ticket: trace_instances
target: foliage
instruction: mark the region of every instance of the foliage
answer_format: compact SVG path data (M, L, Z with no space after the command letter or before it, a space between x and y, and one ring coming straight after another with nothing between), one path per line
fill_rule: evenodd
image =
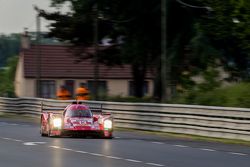
M234 85L223 88L214 89L213 91L202 92L200 91L193 91L189 92L185 95L173 100L172 103L188 104L203 105L216 106L233 107L237 107L250 108L250 93L249 91L250 87L250 83L240 83Z
M0 96L15 97L14 86L15 75L16 69L18 58L18 56L13 56L9 58L8 57L7 65L6 67L0 70L0 81L1 79L0 86Z
M20 45L20 35L16 34L12 34L10 35L0 35L0 67L2 67L6 65L6 62L8 58L14 55L17 55L19 51Z
M144 102L142 103L146 102L149 103L149 102L151 103L156 102L155 99L154 99L151 97L146 97L140 98L129 96L129 97L113 96L114 97L110 96L108 97L107 97L101 100L107 101L122 102Z
M216 79L220 76L219 75L218 71L211 67L208 67L206 71L203 72L202 76L203 76L205 81L203 83L197 84L198 90L204 92L210 91L216 89L214 88L218 88L220 86L220 82Z
M211 66L214 68L219 65L223 65L231 74L231 81L238 80L239 78L243 79L247 78L247 71L249 68L249 52L250 54L249 45L249 35L250 26L249 22L250 12L249 8L250 2L246 0L237 1L235 0L228 1L206 0L190 0L188 1L184 1L194 5L199 6L204 8L192 8L186 7L182 9L192 14L192 26L189 40L185 43L182 61L180 59L178 64L183 65L179 69L177 80L182 87L186 90L189 90L183 97L183 91L179 95L183 98L178 98L179 100L194 103L194 101L203 101L204 105L206 101L209 105L209 100L202 99L205 93L209 96L210 91L220 86L220 83L214 80L216 73L212 72ZM190 79L193 75L197 75L197 73L202 73L206 80L206 82L197 85ZM220 64L216 64L217 59L218 60L223 63ZM210 74L205 70L209 67L210 69ZM188 73L188 75L181 75L184 73ZM223 98L217 101L223 100Z
M64 14L59 12L51 13L41 10L40 11L40 15L46 19L54 21L50 26L51 27L50 36L56 37L64 41L69 41L77 46L85 47L93 45L94 36L98 35L98 41L104 38L112 38L114 46L122 43L118 39L124 37L123 44L116 48L112 46L110 50L118 50L122 52L114 51L110 53L115 53L115 57L107 54L98 53L102 55L98 57L100 62L104 62L107 64L122 63L131 64L131 69L135 84L135 91L137 97L143 97L143 85L146 72L160 53L160 8L160 1L145 1L139 0L131 2L123 0L116 1L114 0L105 1L81 0L52 0L52 5L56 6L64 4L65 2L69 2L71 9L70 13ZM98 18L98 34L95 33L95 19Z
M211 0L186 0L185 2L192 5L184 5L174 0L168 0L167 27L167 53L171 71L171 79L173 83L189 89L192 93L198 87L198 91L209 91L220 85L212 79L216 77L212 69L208 72L206 69L218 60L232 73L233 78L236 73L239 78L246 78L246 70L250 68L249 54L250 52L250 22L250 4L249 0L231 0L227 1ZM98 17L99 26L98 37L98 41L106 37L113 39L112 43L117 44L118 37L123 37L122 44L114 47L105 54L101 54L99 61L108 64L112 65L116 63L128 63L132 65L132 69L135 82L136 94L138 97L142 97L142 86L146 71L152 68L156 71L155 97L162 92L156 90L160 88L160 76L161 32L161 5L160 0L150 1L136 0L132 1L122 0L52 0L52 5L56 7L66 3L70 4L71 10L68 14L63 14L59 12L51 13L41 10L41 15L47 19L52 21L50 35L58 38L64 41L69 41L76 45L85 47L93 44L94 38L94 19ZM204 73L207 82L200 85L195 85L190 79L191 76L198 73ZM94 11L95 7L98 7L98 12ZM183 75L186 71L190 75ZM191 102L193 97L189 97ZM192 87L196 88L192 90Z
M250 9L249 11L250 4L250 0L232 0L228 1L208 0L200 0L204 6L205 5L209 6L213 9L213 13L212 17L205 19L203 18L199 20L201 27L201 29L204 33L211 41L214 47L221 52L220 59L226 64L224 65L229 67L229 70L233 70L232 67L240 72L245 71L249 66L250 40L249 42L250 32ZM244 73L242 73L241 77L244 77Z

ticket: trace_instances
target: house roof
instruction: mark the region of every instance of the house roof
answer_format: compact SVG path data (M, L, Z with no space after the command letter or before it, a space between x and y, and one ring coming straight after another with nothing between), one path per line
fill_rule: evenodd
M92 59L88 59L80 61L77 61L77 59L72 51L72 47L65 45L38 45L31 45L31 47L22 51L24 58L24 74L25 78L35 78L37 75L37 56L40 52L40 76L43 78L61 78L94 79L94 64ZM99 79L132 79L132 74L130 69L130 65L114 66L107 66L99 63ZM152 74L148 73L146 78L153 78Z

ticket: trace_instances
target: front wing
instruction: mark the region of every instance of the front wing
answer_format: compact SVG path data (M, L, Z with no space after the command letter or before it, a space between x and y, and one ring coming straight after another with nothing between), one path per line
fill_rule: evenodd
M89 136L94 136L99 137L112 138L113 134L113 129L90 128L70 128L64 129L66 128L61 129L57 128L52 128L50 134L50 136L84 136L82 137Z

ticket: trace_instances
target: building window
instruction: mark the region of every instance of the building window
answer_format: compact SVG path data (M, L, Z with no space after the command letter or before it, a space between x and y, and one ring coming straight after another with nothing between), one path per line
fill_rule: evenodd
M135 96L135 89L134 91L135 88L134 81L129 81L129 96ZM143 96L147 95L149 91L149 82L148 81L144 81L143 90Z
M55 98L56 94L55 85L55 81L53 80L41 80L40 83L40 96L38 97L47 98Z
M65 80L65 85L66 89L70 92L71 96L74 97L74 92L75 86L74 88L75 83L74 80Z
M107 82L105 81L98 81L99 91L99 96L101 97L105 97L107 94ZM95 91L94 90L94 82L96 81L91 81L93 80L87 82L87 86L90 92L91 96L92 96Z

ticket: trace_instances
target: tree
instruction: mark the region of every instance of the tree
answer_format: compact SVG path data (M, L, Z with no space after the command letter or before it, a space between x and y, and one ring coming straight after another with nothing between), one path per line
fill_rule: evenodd
M71 5L70 12L63 14L59 12L50 13L41 10L40 14L47 19L52 21L50 35L58 38L64 41L69 41L77 46L85 47L93 45L94 23L94 19L98 17L99 26L98 37L98 42L105 37L112 38L114 44L118 37L124 36L122 45L115 45L99 55L99 62L103 62L108 64L125 63L131 64L135 83L136 96L141 97L142 95L143 81L145 77L146 71L152 67L159 74L160 65L160 18L161 14L160 9L160 0L149 1L141 0L128 1L126 0L52 0L52 5L57 7L67 2ZM182 82L181 74L186 71L192 72L205 70L210 64L214 64L215 59L221 60L222 64L226 66L238 71L243 72L248 68L249 57L250 15L249 10L250 2L246 0L232 0L228 1L210 0L185 0L185 3L179 0L169 0L167 29L168 57L171 62L171 80L175 83ZM92 11L98 3L98 13ZM156 80L161 80L158 75ZM156 88L161 86L159 83Z
M10 35L0 35L0 67L2 67L6 65L6 62L8 58L19 53L20 43L20 35L16 34L12 34Z
M123 36L124 38L123 45L119 45L120 56L116 55L116 59L115 63L127 63L131 64L132 72L135 84L135 96L139 97L143 97L143 89L144 79L149 66L158 54L160 38L160 31L158 30L160 23L160 14L158 1L154 1L152 2L139 0L135 2L129 2L124 0L114 1L110 1L102 0L104 1L84 0L52 0L52 5L55 7L63 4L68 1L71 5L71 10L68 14L63 14L59 12L50 13L42 10L40 10L40 15L46 19L55 21L49 26L51 27L49 35L50 36L56 37L64 41L69 41L75 45L75 46L86 47L93 45L94 23L95 17L99 17L98 38L98 42L105 37L109 37L115 40ZM109 63L114 61L113 57L108 56L104 53L99 58L99 62L105 62ZM111 47L110 48L113 52L118 53L117 48ZM94 7L98 6L98 12L95 14ZM153 30L154 34L151 33Z
M212 0L214 1L206 0L199 0L203 5L210 6L213 10L211 17L207 18L202 17L198 20L200 32L210 41L210 46L212 46L221 53L216 53L220 55L220 59L228 70L232 71L236 70L239 74L239 78L245 77L245 72L247 68L249 68L250 38L250 21L249 23L250 16L250 12L249 8L250 6L250 2L246 0L239 0L222 1Z
M16 69L18 58L18 56L11 56L13 57L9 57L7 61L7 65L2 69L0 71L0 81L1 79L0 86L0 96L15 97L14 86L14 81L15 77Z

